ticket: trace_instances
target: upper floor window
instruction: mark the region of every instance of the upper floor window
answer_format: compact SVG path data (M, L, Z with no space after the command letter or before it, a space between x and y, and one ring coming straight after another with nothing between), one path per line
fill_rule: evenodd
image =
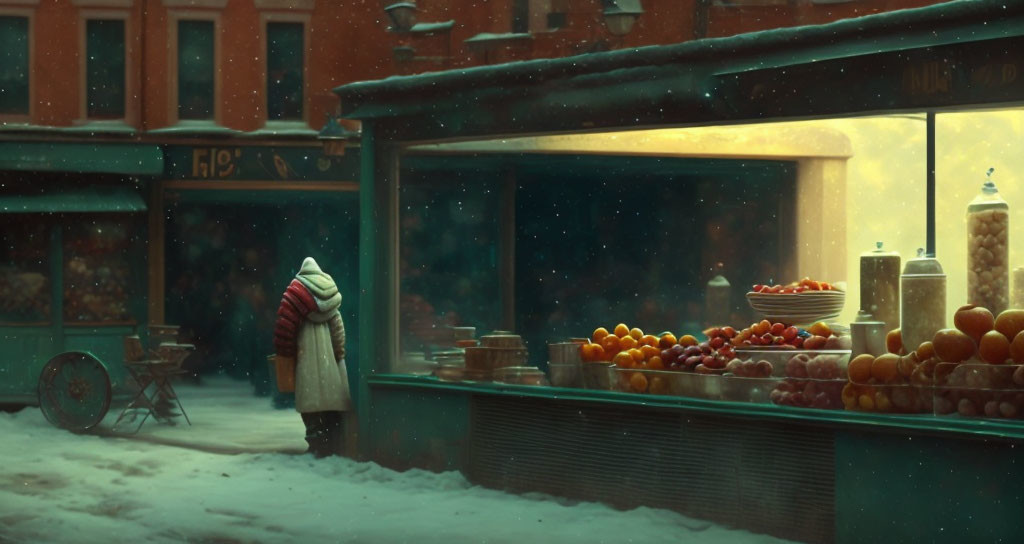
M29 115L29 17L11 16L0 16L0 115Z
M88 19L86 23L86 116L95 119L119 119L125 117L126 83L126 46L125 23L124 19Z
M178 93L178 118L185 120L205 120L214 118L215 88L215 26L213 21L203 20L180 20L178 24L178 49L177 53Z
M266 28L267 50L267 106L268 120L303 120L304 109L304 24L299 22L268 22Z

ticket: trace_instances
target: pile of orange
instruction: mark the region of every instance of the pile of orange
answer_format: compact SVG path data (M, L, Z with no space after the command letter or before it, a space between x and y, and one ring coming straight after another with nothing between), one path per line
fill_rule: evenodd
M643 368L653 370L664 370L666 366L661 356L661 350L670 348L678 342L672 333L662 333L660 337L644 333L641 329L628 327L625 323L620 323L610 332L604 327L597 328L593 333L589 342L581 346L582 360L586 362L612 362L621 368Z

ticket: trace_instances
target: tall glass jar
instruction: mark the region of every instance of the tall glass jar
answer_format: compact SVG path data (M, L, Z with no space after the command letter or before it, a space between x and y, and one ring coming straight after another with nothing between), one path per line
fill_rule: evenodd
M872 316L874 321L885 322L886 332L900 327L900 278L901 260L899 254L895 252L888 252L882 249L883 243L877 241L875 250L863 253L860 258L860 309Z
M1009 301L1009 256L1008 233L1009 210L1006 202L999 194L990 178L983 186L979 195L972 200L967 209L968 247L967 265L968 269L968 303L988 308L995 316L1007 308ZM987 174L993 173L991 168Z
M907 352L914 350L924 341L931 341L937 331L946 328L946 277L939 262L935 258L923 256L923 250L918 250L918 257L907 261L901 279L901 328L903 344Z
M1024 267L1019 267L1014 269L1013 274L1013 294L1011 302L1013 309L1024 309Z
M722 326L726 325L730 322L731 312L731 286L727 279L721 275L717 275L707 282L705 298L705 326Z

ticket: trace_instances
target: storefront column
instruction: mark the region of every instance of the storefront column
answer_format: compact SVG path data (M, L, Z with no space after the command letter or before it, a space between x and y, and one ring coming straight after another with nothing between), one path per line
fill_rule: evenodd
M150 324L164 324L165 314L165 216L163 192L163 181L153 181L150 187L148 226L149 235L148 240L148 304L147 319Z
M360 273L359 330L359 380L355 393L358 427L348 437L357 439L360 458L369 459L371 450L372 422L369 408L371 404L367 379L374 374L387 372L398 356L398 257L398 231L397 216L399 155L397 149L381 145L377 137L378 128L372 123L364 123L361 150L359 267Z

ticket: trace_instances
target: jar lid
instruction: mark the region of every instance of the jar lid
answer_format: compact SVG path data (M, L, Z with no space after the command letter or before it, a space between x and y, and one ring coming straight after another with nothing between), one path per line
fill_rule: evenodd
M894 251L886 251L883 247L883 241L876 241L876 247L874 250L862 253L862 257L899 257L898 253Z
M708 281L708 286L723 287L728 287L731 285L725 277L721 275L718 275Z
M904 276L913 275L945 275L941 266L938 260L933 257L923 256L923 250L918 249L918 258L909 259L906 263L903 273Z
M875 320L871 314L862 309L860 309L855 320L851 325L863 326L883 324L883 322Z

